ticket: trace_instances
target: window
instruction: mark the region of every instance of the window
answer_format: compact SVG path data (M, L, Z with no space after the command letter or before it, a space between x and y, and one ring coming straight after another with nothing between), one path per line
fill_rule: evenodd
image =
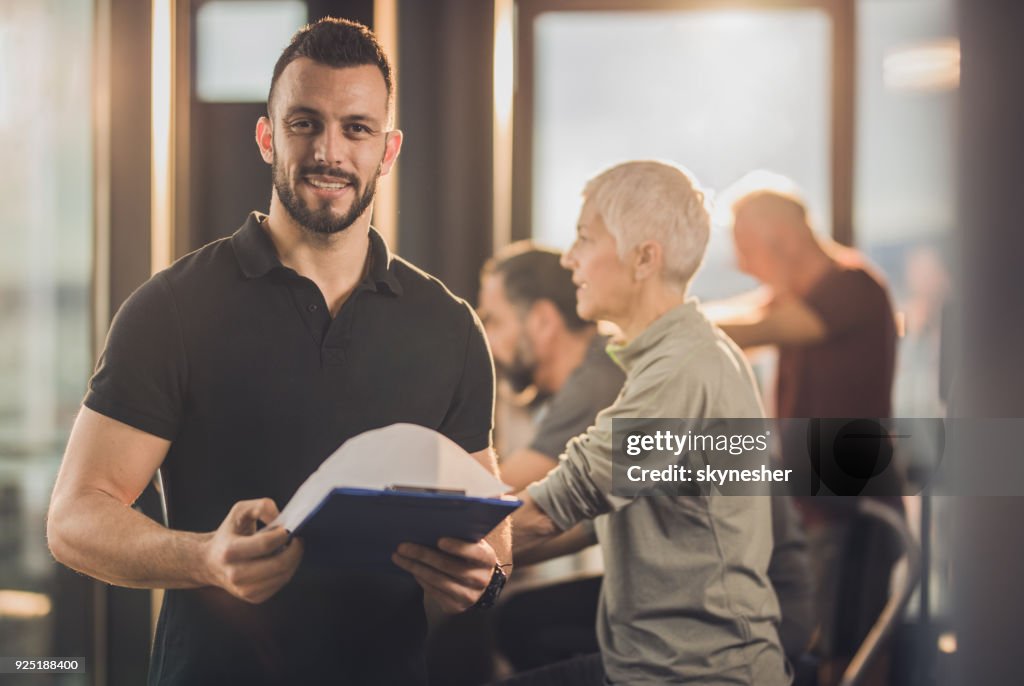
M819 230L831 230L831 19L823 10L802 8L761 10L544 12L534 22L534 59L532 171L532 236L539 242L564 249L571 242L585 182L603 168L628 159L668 159L691 169L705 188L719 192L752 169L767 168L793 177L805 190ZM714 230L705 264L692 289L704 299L730 296L754 284L735 270L731 242L723 226Z
M307 20L307 4L300 0L250 1L216 0L202 5L196 13L196 48L197 52L196 91L199 100L207 102L262 102L266 100L270 85L270 77L278 57L293 35Z

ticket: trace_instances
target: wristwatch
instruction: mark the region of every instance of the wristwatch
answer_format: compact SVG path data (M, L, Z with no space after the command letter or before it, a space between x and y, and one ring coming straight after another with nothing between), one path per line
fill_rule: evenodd
M501 593L507 581L507 576L501 566L496 563L489 583L475 604L469 609L484 609L493 607Z

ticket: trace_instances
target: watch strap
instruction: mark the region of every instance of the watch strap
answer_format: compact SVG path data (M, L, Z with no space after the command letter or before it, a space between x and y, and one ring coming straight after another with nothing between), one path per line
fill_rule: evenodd
M504 587L507 580L507 576L499 563L495 565L490 581L475 604L470 609L486 609L494 606Z

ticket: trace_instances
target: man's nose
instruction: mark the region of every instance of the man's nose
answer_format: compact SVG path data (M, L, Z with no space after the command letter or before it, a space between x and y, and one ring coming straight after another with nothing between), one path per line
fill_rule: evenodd
M315 155L315 161L326 163L332 166L341 166L345 161L347 141L343 133L333 127L327 127L316 140Z
M566 269L573 270L575 262L572 256L572 248L562 253L560 260L560 265Z

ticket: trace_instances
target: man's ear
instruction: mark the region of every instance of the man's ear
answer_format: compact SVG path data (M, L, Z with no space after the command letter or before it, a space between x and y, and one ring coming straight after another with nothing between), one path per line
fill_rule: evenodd
M385 151L381 166L381 174L384 175L388 174L396 161L400 151L403 140L403 131L395 129L386 133Z
M255 138L260 151L261 156L267 164L273 164L273 134L271 120L266 116L262 116L257 121L255 133Z
M661 273L664 265L664 259L663 248L659 242L652 240L648 240L640 243L633 248L633 256L634 278L639 281L647 280Z

